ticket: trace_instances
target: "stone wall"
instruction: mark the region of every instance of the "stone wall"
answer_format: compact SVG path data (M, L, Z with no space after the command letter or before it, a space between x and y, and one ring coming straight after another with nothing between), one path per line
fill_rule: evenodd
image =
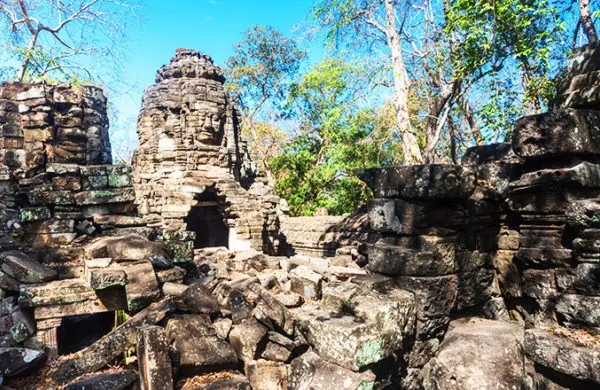
M35 250L3 235L0 247L0 335L0 368L10 378L44 357L43 346L56 348L58 329L71 316L125 310L132 318L77 352L56 358L28 389L68 384L81 387L110 380L126 386L140 381L142 388L184 388L295 389L316 388L436 390L523 389L596 389L600 383L599 247L600 215L600 117L592 100L582 109L563 100L561 108L517 121L511 143L469 148L460 164L417 165L365 170L358 174L375 193L368 205L350 216L285 218L278 199L264 182L241 171L245 164L233 107L222 87L223 77L207 55L179 49L175 58L158 72L156 84L147 90L139 122L140 148L136 154L133 187L143 218L136 217L128 172L119 166L50 161L26 169L19 165L4 167L3 204L10 221L2 228L13 235L24 232L29 243L46 244L45 235L56 235L58 248ZM215 232L194 230L193 220L208 216L229 226L228 247L198 247L198 233L208 237ZM572 75L595 81L595 66L580 61L597 60L593 46L581 50ZM105 369L135 344L137 366L123 363L121 369ZM568 90L582 99L597 82ZM278 248L284 256L271 256Z
M127 213L135 212L133 189L131 185L130 170L126 167L108 165L112 160L108 129L107 102L101 89L91 86L72 86L65 84L36 83L32 84L4 83L0 88L0 123L2 148L0 154L0 162L2 193L0 205L3 212L2 230L22 239L33 247L67 245L79 235L92 234L97 229L92 225L93 215Z

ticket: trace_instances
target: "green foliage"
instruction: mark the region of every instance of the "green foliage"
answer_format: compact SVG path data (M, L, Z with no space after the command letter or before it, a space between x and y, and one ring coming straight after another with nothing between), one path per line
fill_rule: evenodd
M357 80L357 69L340 60L328 59L314 67L304 75L300 82L292 86L289 104L298 119L299 131L286 145L282 153L273 158L269 164L277 179L276 190L288 201L292 215L312 215L317 207L324 207L332 214L340 214L353 211L358 205L365 202L371 195L365 184L357 178L355 172L361 168L388 165L401 158L395 145L397 140L387 138L391 132L389 126L389 116L385 111L359 107L356 100L360 90Z
M250 116L256 111L261 109L266 101L275 106L279 101L286 101L289 83L299 69L301 61L305 58L305 52L299 49L295 41L285 36L270 26L255 26L245 32L244 39L234 45L234 55L227 60L227 89L237 95L240 106L247 111Z
M563 44L562 36L567 26L561 18L560 10L547 0L457 0L447 2L443 34L455 41L450 56L452 65L459 76L472 81L473 96L480 101L476 113L486 133L485 140L506 139L510 136L514 120L528 112L532 113L544 109L547 103L554 95L556 81L550 75L557 49Z

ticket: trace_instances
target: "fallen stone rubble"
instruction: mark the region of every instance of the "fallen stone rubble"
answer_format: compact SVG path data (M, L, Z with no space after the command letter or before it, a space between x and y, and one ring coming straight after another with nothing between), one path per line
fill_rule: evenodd
M143 156L138 156L132 179L128 170L65 161L39 164L27 159L7 170L0 205L5 217L0 236L0 376L7 389L306 390L339 389L469 390L490 389L597 389L600 385L600 279L599 275L600 187L597 81L599 44L594 44L575 52L554 111L518 120L511 143L469 148L460 165L440 164L364 170L358 174L372 189L375 198L352 215L290 218L262 180L250 185L242 173L242 145L236 144L235 112L222 88L223 76L207 55L183 49L157 74L157 84L149 88L139 126ZM50 105L53 115L60 119L63 108L79 119L83 114L66 103L52 106L31 86L12 87L0 106L16 135L24 139L16 125L33 128L38 105ZM107 142L68 146L100 158ZM5 166L23 147L9 137L3 140L15 148L3 157ZM67 328L72 319L89 318L98 323ZM206 218L209 229L194 229L193 218ZM69 193L76 202L65 206L56 203ZM20 115L12 100L27 102ZM102 189L100 194L84 187L96 182ZM41 195L34 190L41 183L51 187ZM64 352L65 341L77 341L68 352ZM159 140L153 137L154 128L160 128ZM71 188L60 192L52 184ZM204 245L219 241L230 246Z

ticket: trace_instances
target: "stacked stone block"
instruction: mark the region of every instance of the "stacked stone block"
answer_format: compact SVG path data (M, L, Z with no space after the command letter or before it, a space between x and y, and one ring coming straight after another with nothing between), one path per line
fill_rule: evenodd
M370 242L361 246L368 262L366 268L371 272L391 276L399 288L413 292L415 296L416 329L413 351L408 357L409 373L418 377L420 369L432 356L445 332L452 312L481 306L488 301L492 293L494 274L492 267L493 253L496 249L498 211L495 203L481 197L477 189L477 172L474 167L457 165L418 165L362 171L359 176L372 188L375 198L367 204L370 226L375 235Z
M186 224L184 220L206 191L217 194L218 206L225 222L235 232L233 240L240 245L271 252L276 251L278 223L272 201L262 201L267 195L273 196L272 189L259 181L254 182L255 189L242 187L254 181L243 176L241 168L243 151L241 146L237 115L233 104L223 88L224 76L209 56L191 50L179 49L170 64L162 67L157 73L156 83L145 91L138 123L139 148L136 153L134 176L137 200L140 212L150 226L159 228L165 232L186 230ZM189 241L180 243L184 246L189 246Z

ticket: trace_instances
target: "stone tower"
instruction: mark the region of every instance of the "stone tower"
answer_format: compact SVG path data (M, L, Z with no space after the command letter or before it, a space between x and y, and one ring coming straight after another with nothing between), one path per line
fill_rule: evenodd
M241 183L242 152L236 110L223 85L225 79L219 67L215 66L211 58L197 51L178 49L171 63L158 69L155 83L145 91L138 121L138 134L140 145L134 160L134 180L136 184L136 195L140 213L144 216L149 226L160 228L163 232L186 231L196 233L194 248L214 246L227 246L233 249L255 248L264 249L273 243L266 237L273 237L277 229L277 218L275 208L279 200L271 196L271 190L259 180L250 187Z

